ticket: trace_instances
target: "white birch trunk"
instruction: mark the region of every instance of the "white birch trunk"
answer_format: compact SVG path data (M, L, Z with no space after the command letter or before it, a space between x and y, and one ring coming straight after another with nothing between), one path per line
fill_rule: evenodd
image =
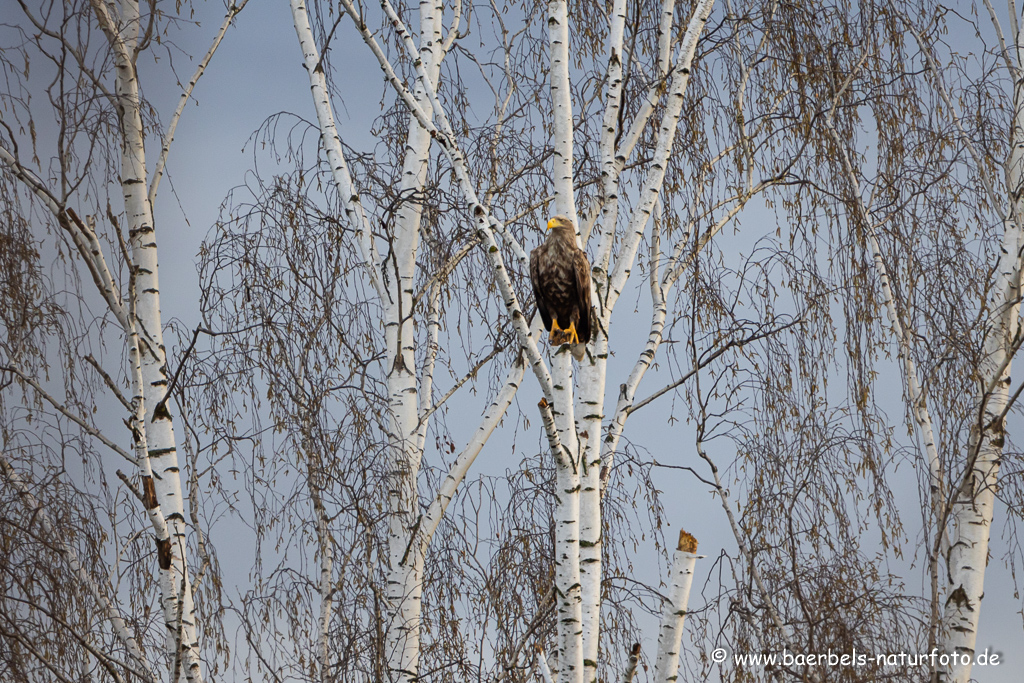
M621 101L621 54L624 29L625 3L613 3L610 21L608 59L608 98L601 130L602 183L604 202L599 229L599 248L593 271L594 297L600 322L597 326L592 355L584 361L580 370L579 405L582 434L586 434L580 477L580 560L584 663L584 681L596 681L600 637L601 533L602 465L611 465L610 453L617 446L602 439L603 409L609 341L606 333L617 298L629 276L638 247L662 188L669 155L674 141L690 69L699 37L714 1L707 0L698 5L687 28L658 138L655 159L644 181L640 204L634 212L626 238L617 255L614 272L608 273L618 217L618 190L619 176L632 147L616 150L615 145ZM664 292L655 273L652 280L652 292L655 296L655 318L652 322L652 338L630 378L634 391L657 349L664 320ZM659 72L667 77L671 57L673 0L664 0L659 23ZM625 422L625 411L616 414ZM646 125L646 117L634 124ZM552 81L555 77L553 56Z
M958 655L955 662L939 675L942 680L963 683L970 680L983 595L995 495L1005 436L1004 411L1007 407L1014 342L1020 333L1021 255L1024 248L1024 204L1021 200L1021 190L1024 185L1024 80L1020 68L1024 51L1024 36L1017 25L1016 8L1010 8L1014 29L1014 113L1010 135L1011 147L1006 164L1007 202L1003 236L993 291L996 297L993 321L986 335L981 373L981 420L973 430L969 441L967 467L952 505L955 534L949 551L948 568L950 587L943 617L943 652Z
M185 590L192 597L186 574L184 582L177 580L174 569L174 537L159 500L147 436L147 406L142 368L142 346L137 329L133 323L130 333L130 346L129 353L133 390L132 402L135 410L132 422L133 437L143 482L142 500L155 536L167 642L165 649L171 673L169 680L178 681L182 662L190 680L201 680L198 671L192 672L194 663L198 668L198 661L186 660L184 648L179 652L179 644L184 645L188 642L183 630L183 622L185 605L182 594Z
M385 289L377 268L379 260L372 237L371 227L351 177L341 144L328 94L325 76L320 64L320 53L316 47L304 0L291 0L291 10L300 48L303 52L304 64L310 82L311 92L321 134L321 139L332 173L332 178L344 203L345 214L356 234L356 239L367 275L382 301L387 299L388 293Z
M569 72L569 47L570 37L567 0L549 0L548 5L548 20L550 55L550 91L552 103L553 159L553 181L556 213L569 217L576 226L576 207L573 182L573 118Z
M420 41L417 49L397 14L386 2L383 6L393 26L419 63L421 78L414 89L399 192L408 200L398 210L389 258L383 265L392 275L383 282L376 270L379 262L368 221L353 186L341 148L305 6L301 0L290 1L298 38L304 53L323 141L337 186L345 199L347 215L356 229L361 251L384 308L387 379L389 399L388 428L389 512L387 592L390 619L387 625L386 648L389 669L396 680L411 681L418 676L423 555L413 544L418 517L417 477L422 455L413 316L414 282L422 209L416 198L424 188L429 163L431 135L422 113L433 109L432 88L437 78L443 51L441 41L441 5L430 0L420 2Z
M582 467L579 475L580 495L579 553L584 681L591 683L597 679L600 633L602 557L601 464L601 437L608 345L606 336L600 330L595 341L593 359L585 358L580 369L579 405L582 449L581 457Z
M585 434L582 458L580 509L580 558L583 680L589 683L596 680L600 637L602 554L602 527L600 471L604 394L608 352L608 341L605 334L606 320L602 317L602 324L596 325L593 353L582 360L580 371L580 390L578 411L582 416L579 432ZM622 102L622 47L625 25L626 0L615 0L611 8L608 44L607 97L599 144L602 157L602 183L605 199L598 231L609 226L612 235L617 214L617 182L620 168L615 162L614 148ZM607 260L599 260L592 272L593 299L598 318L602 313L600 283L607 281L602 276Z
M556 459L555 560L558 680L563 683L574 683L592 679L592 673L585 679L584 639L597 637L597 624L592 620L584 624L581 586L580 545L582 460L574 415L572 355L567 345L553 352L551 363L554 388L552 409L559 439L568 457ZM548 23L550 58L550 90L552 102L553 158L553 176L555 213L568 217L578 229L573 182L573 120L569 71L569 20L566 0L551 0L548 4ZM599 510L593 508L588 514L597 516L598 534L600 529ZM593 673L595 665L593 661L585 666Z
M329 528L327 514L322 500L318 474L319 465L315 474L311 462L307 472L309 488L317 524L317 535L320 557L320 570L319 593L321 603L318 621L317 642L319 671L319 679L321 683L326 683L331 680L328 674L330 650L329 633L331 616L333 609L333 592L332 581L334 557L334 550ZM307 458L313 457L307 454Z
M552 672L544 652L541 650L537 652L538 662L538 667L540 671L542 681L545 683L553 683Z
M122 136L121 180L135 283L134 318L132 322L138 327L142 395L146 409L145 432L147 443L146 465L151 469L156 501L166 518L169 534L169 558L161 558L161 568L167 575L162 583L167 655L173 663L180 657L188 681L202 681L195 620L195 608L188 578L183 497L173 427L165 396L168 383L160 307L156 241L151 207L148 196L144 130L141 115L141 100L134 55L140 24L140 14L137 0L125 0L120 3L121 16L113 17L102 0L92 0L93 9L113 49L116 75L115 92Z
M566 683L582 681L584 673L582 638L582 612L580 576L579 528L580 498L579 494L580 480L578 469L579 458L573 455L568 463L560 464L556 462L555 556L556 616L558 632L558 663L557 680ZM562 418L556 412L556 422ZM566 351L564 355L572 357Z
M411 112L401 179L401 194L409 199L398 210L392 256L396 271L390 283L389 300L385 302L385 330L390 416L390 465L393 477L389 497L389 554L388 597L392 616L387 635L389 666L396 680L416 680L419 662L423 556L412 544L418 517L417 477L422 454L418 447L419 412L415 352L415 330L412 313L416 260L423 206L416 198L424 189L429 163L431 136ZM436 83L440 62L441 33L440 10L432 0L422 0L420 4L420 31L419 54L431 85ZM413 95L418 106L426 111L432 107L424 82L419 81Z
M954 533L949 552L948 566L950 585L943 617L944 636L941 651L957 655L956 662L945 671L941 679L961 683L969 682L976 642L988 555L994 501L1005 434L1003 411L1007 404L1012 360L1007 357L1008 346L1018 332L1020 276L1019 253L1022 246L1020 229L1007 220L996 290L1003 295L995 323L986 338L981 377L990 390L981 400L984 404L981 421L983 427L974 426L968 446L967 470L952 506Z
M674 555L671 572L669 592L663 608L663 614L659 634L654 679L655 683L673 683L677 679L683 628L695 564L698 557L696 553L697 542L692 536L681 530L677 549Z
M175 682L179 679L182 666L189 681L202 681L198 657L191 645L184 621L187 609L192 608L192 593L187 571L176 575L174 562L176 538L161 505L148 437L149 415L150 411L146 397L146 384L143 369L144 347L139 330L136 306L137 299L138 269L134 267L129 284L129 359L133 393L132 399L133 415L131 424L137 459L142 477L142 499L156 539L157 555L167 640L166 652L170 671L169 681ZM179 548L176 553L183 556L183 548Z
M581 469L580 444L576 430L574 415L572 375L573 358L568 345L562 345L554 354L552 361L552 373L554 384L554 403L551 408L554 424L564 457L555 457L555 572L557 636L558 647L556 651L558 664L557 679L563 683L578 683L584 680L583 619L582 606L580 552L580 507ZM591 634L596 635L596 625L590 624Z

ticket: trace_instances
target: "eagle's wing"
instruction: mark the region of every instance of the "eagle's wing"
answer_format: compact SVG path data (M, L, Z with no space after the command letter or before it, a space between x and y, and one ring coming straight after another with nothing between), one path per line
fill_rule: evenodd
M547 303L541 293L542 289L540 270L540 261L542 257L540 253L542 247L538 247L531 251L530 258L530 279L537 307L542 319L545 329L550 331L551 327L551 316L547 306Z
M579 313L579 322L577 333L581 343L586 344L590 343L592 326L591 287L591 268L584 252L580 249L576 249L573 256L573 268L575 277L576 293L576 303Z

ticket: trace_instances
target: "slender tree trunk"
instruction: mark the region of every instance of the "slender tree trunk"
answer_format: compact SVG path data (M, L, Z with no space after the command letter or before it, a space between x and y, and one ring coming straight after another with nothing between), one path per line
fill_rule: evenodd
M599 328L593 348L593 357L584 357L579 373L580 382L577 411L579 417L582 451L581 456L582 466L580 474L580 564L582 639L584 666L584 680L588 683L596 682L600 634L602 559L601 460L601 441L605 384L608 351L607 338Z
M575 419L572 365L573 359L568 344L553 350L551 359L555 423L566 457L556 459L555 560L555 577L558 631L558 680L563 683L576 683L584 680L584 630L592 637L597 636L596 621L584 625L582 608L580 553L580 490L583 465ZM566 0L551 0L548 4L548 19L550 58L550 88L552 107L554 160L553 179L556 213L568 217L578 227L573 182L573 120L569 72L569 20Z
M696 554L697 543L693 536L681 530L671 569L669 593L663 607L663 615L658 640L658 650L655 662L654 683L673 683L677 678L680 652L684 623L697 555Z
M1022 190L1024 186L1024 83L1019 76L1014 83L1014 114L1010 136L1011 146L1005 169L1008 192L1007 211L994 288L996 305L991 326L985 337L984 356L980 370L981 391L977 422L969 439L967 465L953 500L954 537L950 548L948 565L950 584L943 617L943 652L957 654L956 660L939 678L957 683L967 683L970 679L981 607L998 475L1005 439L1005 411L1009 397L1010 376L1015 345L1020 333L1021 256L1024 245ZM1017 72L1021 71L1022 34L1014 35Z
M576 421L571 354L568 348L552 350L550 375L527 324L510 281L494 233L510 238L478 198L461 150L435 90L438 58L432 57L426 6L421 5L421 43L418 49L388 0L381 2L386 15L413 60L418 77L412 90L406 87L352 2L341 1L390 82L412 112L402 192L423 182L407 182L416 175L417 126L439 145L451 163L523 348L546 397L540 403L543 424L555 459L556 481L555 538L555 581L557 608L557 644L553 659L556 680L576 683L595 679L600 633L601 478L603 399L608 342L602 330L581 369L580 422ZM397 603L388 641L391 670L406 680L415 676L419 634L419 593L423 551L451 493L448 482L428 513L429 529L418 545L410 538L415 480L423 431L411 429L417 397L412 372L411 286L403 282L403 264L414 264L416 234L408 227L418 220L418 208L409 205L398 212L394 240L381 264L392 273L401 290L377 288L386 304L389 388L392 397L389 421L393 478L389 599ZM657 157L644 181L640 211L635 212L613 273L606 273L615 237L615 215L600 231L600 257L594 270L601 328L606 329L612 308L629 275L664 179L697 41L714 0L702 0L691 17L667 92L666 111L658 132ZM577 222L573 183L573 124L569 83L568 9L565 0L550 0L548 8L553 114L553 157L554 211ZM303 46L324 139L340 189L352 189L334 128L308 24L302 0L291 0L300 42ZM617 192L618 175L665 93L664 82L652 86L621 147L615 148L615 131L602 130L602 152L611 158L613 176L604 183ZM658 40L664 77L669 75L672 33L663 26ZM615 50L616 90L621 90L621 25ZM345 191L348 214L359 213L357 196ZM673 1L665 0L661 24L672 16ZM581 519L585 520L587 538L581 551ZM623 24L624 3L617 3L619 22ZM492 429L490 410L481 428ZM475 455L475 448L466 448L466 463ZM586 557L587 571L581 572L581 552ZM583 606L583 583L587 585L587 607ZM515 253L525 263L525 253L520 247ZM606 120L617 119L609 109ZM371 243L362 251L373 252ZM514 392L515 381L506 386Z
M134 275L134 323L138 328L142 391L146 409L145 424L148 464L151 471L156 501L165 516L170 536L166 557L160 556L161 570L166 573L161 582L163 589L162 603L166 628L166 648L171 662L182 660L186 677L191 681L202 681L193 597L187 568L184 506L174 431L166 397L168 382L160 306L157 248L151 206L148 195L145 141L135 50L140 26L140 14L137 0L125 0L120 4L121 16L112 16L101 0L93 0L93 7L114 51L116 73L115 90L122 141L121 182Z
M422 453L419 448L419 413L415 348L415 330L412 313L417 254L422 216L422 197L429 165L431 136L411 112L400 186L402 202L396 217L394 242L391 246L391 262L384 265L394 273L391 283L390 300L385 302L390 428L390 466L392 477L389 498L389 552L388 597L392 616L387 635L389 666L395 680L416 680L419 662L423 556L412 544L419 512L417 482ZM436 84L440 65L441 9L433 0L420 2L420 54L431 83ZM431 102L422 82L418 81L414 93L417 104L425 111L432 111Z
M992 389L982 400L984 407L981 411L982 428L974 427L968 445L968 470L961 482L952 506L954 528L948 563L950 586L943 617L944 637L941 651L958 656L941 678L958 683L969 682L975 648L988 556L995 494L1005 435L1002 411L1007 404L1011 365L1007 355L1007 344L1017 334L1019 303L1012 303L1017 296L1015 292L1012 298L1007 300L985 345L986 358L983 364L982 378ZM1019 266L1013 265L1006 278L1000 276L1003 286L998 291L1019 291ZM1020 249L1019 230L1007 230L1008 239L1004 243L1014 254Z

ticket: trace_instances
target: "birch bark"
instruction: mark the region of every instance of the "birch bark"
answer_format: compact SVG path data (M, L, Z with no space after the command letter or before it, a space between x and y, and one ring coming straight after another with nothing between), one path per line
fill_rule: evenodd
M599 615L590 614L584 623L581 587L581 516L580 489L583 472L579 438L575 418L572 364L573 360L569 346L563 345L553 355L551 364L554 387L552 408L559 437L568 457L556 460L555 558L556 609L558 629L557 680L566 683L592 679L596 662L584 660L584 642L596 641ZM555 213L568 217L578 229L573 181L573 121L569 69L569 49L570 37L567 1L553 0L548 3L548 24L550 59L550 84L554 157L553 177ZM599 534L599 510L588 510L591 524L596 514Z
M995 291L1002 295L996 317L985 341L985 355L981 369L981 378L987 387L979 398L980 426L973 426L968 448L967 467L951 506L954 530L948 561L950 587L943 616L944 636L941 651L959 655L941 679L965 683L970 679L984 588L985 569L988 563L989 542L999 470L1005 436L1004 411L1007 405L1012 359L1008 354L1009 347L1019 333L1020 252L1024 244L1020 228L1007 220Z
M693 536L681 530L671 569L669 593L663 607L663 614L659 634L654 679L655 683L672 683L677 680L680 652L684 623L695 565L698 558L696 554L697 543Z
M389 555L388 598L393 619L388 627L387 648L390 669L401 680L414 680L418 674L423 555L409 550L419 513L416 482L422 454L418 447L419 413L416 370L414 319L412 315L416 261L423 204L417 199L425 185L430 153L430 135L410 112L400 188L403 201L396 217L390 264L394 269L388 299L384 301L386 353L388 376L390 440L389 458L392 481L389 487ZM428 79L435 84L440 64L440 10L432 0L424 0L420 5L420 37L419 50ZM420 108L429 109L430 102L423 83L419 82L413 93Z
M959 655L941 679L963 683L969 681L973 663L988 554L996 488L1005 439L1005 410L1008 404L1013 345L1020 333L1021 254L1024 249L1024 234L1017 219L1021 214L1020 195L1024 141L1024 102L1020 80L1015 85L1015 114L1012 135L1013 142L1007 166L1012 214L1005 222L994 290L997 298L992 324L985 337L984 354L980 371L979 419L973 428L969 441L966 470L961 479L951 506L954 531L948 558L950 587L943 617L944 635L942 651Z
M40 34L58 41L59 49L74 57L81 85L96 88L84 97L109 101L114 106L120 145L119 180L126 218L128 239L124 249L131 272L127 299L108 265L92 219L81 220L66 203L70 196L48 188L38 176L24 168L14 154L0 147L0 161L42 201L74 243L101 296L120 325L129 347L130 366L128 374L134 400L130 406L113 379L94 362L90 361L131 414L132 431L136 442L136 457L129 456L95 428L48 398L57 410L138 466L144 483L141 498L157 541L157 558L164 633L164 653L174 682L183 673L189 681L202 681L195 608L188 569L184 505L173 426L167 400L168 380L164 346L152 201L176 124L189 94L202 75L231 22L248 0L231 6L219 32L188 86L163 144L160 168L148 186L142 106L136 59L149 37L139 38L142 27L153 30L156 11L144 16L137 0L124 0L118 3L89 0L74 17L93 31L93 19L111 49L114 78L113 93L106 88L82 52L84 42L74 43L70 22L57 33L32 13L26 4L21 8ZM137 645L127 645L144 677L154 676ZM61 106L62 125L73 125L70 110ZM57 61L63 80L73 72L65 63ZM111 618L122 640L126 631L113 614ZM65 21L79 8L65 7ZM120 239L120 227L112 216L113 229ZM23 378L38 391L42 390L32 378ZM89 134L101 135L100 127ZM91 190L83 198L88 203Z
M971 677L988 555L995 496L1005 437L1005 422L1013 357L1020 334L1021 259L1024 252L1024 205L1022 195L1024 184L1024 37L1018 25L1016 9L1013 2L1009 4L1014 46L1007 59L1014 85L1009 155L1005 163L1006 201L1002 238L996 272L992 321L984 339L984 353L979 374L980 387L978 416L969 440L966 466L952 500L953 537L948 557L949 591L944 609L942 652L958 654L951 666L940 673L940 680L967 683ZM997 33L1002 31L995 21Z
M301 0L290 1L298 38L304 53L323 141L336 183L346 202L346 211L355 228L371 280L377 289L384 312L389 413L387 417L389 471L387 596L389 607L386 642L389 671L396 680L415 680L419 674L421 602L425 553L440 519L471 464L503 416L517 391L525 365L515 363L503 390L485 414L479 429L456 461L425 516L420 516L417 483L429 415L433 405L430 397L439 326L435 287L429 302L427 359L417 382L415 326L413 312L417 253L422 223L422 200L430 158L431 140L438 132L428 112L439 112L445 135L452 135L434 90L447 46L442 38L442 3L421 1L418 46L395 10L386 0L381 7L415 64L418 77L412 92L404 88L351 3L342 3L410 111L400 184L402 202L396 212L394 233L389 237L388 256L382 261L377 254L367 217L355 190L345 162L305 6ZM458 152L454 152L460 182L465 186L469 178ZM533 344L534 356L540 358L530 331L520 329ZM378 267L389 270L390 278L379 277ZM492 238L485 214L482 218L485 233Z
M604 271L599 263L592 271L594 314L601 321L596 327L592 353L584 356L580 369L580 391L578 411L581 415L580 432L585 435L582 461L580 505L581 509L580 540L581 606L584 675L582 679L588 682L596 680L599 653L602 559L601 468L601 451L604 396L608 354L607 325L608 317L601 317L600 276ZM608 44L607 91L599 146L602 157L602 186L605 198L600 219L610 225L612 234L617 213L617 181L621 166L616 163L614 149L622 103L623 71L622 48L625 26L626 0L615 0L611 9Z
M169 532L169 557L160 561L167 575L162 582L164 619L167 630L165 647L172 662L180 655L185 663L185 675L191 681L201 681L194 603L188 577L184 508L174 432L165 396L168 382L160 306L157 248L151 206L148 194L144 128L141 113L142 103L136 69L136 49L141 21L137 0L126 0L120 4L120 15L110 14L111 7L100 0L92 0L93 9L114 52L116 104L122 137L121 182L132 262L135 271L134 324L138 326L141 397L147 411L144 420L147 449L146 465L151 469L156 501L165 516Z

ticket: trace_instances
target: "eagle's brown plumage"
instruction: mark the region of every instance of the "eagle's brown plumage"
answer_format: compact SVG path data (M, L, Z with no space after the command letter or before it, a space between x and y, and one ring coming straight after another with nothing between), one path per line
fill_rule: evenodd
M530 257L530 277L538 309L546 329L550 331L550 341L553 346L572 342L575 346L572 354L582 360L583 345L589 343L592 329L590 266L585 254L577 246L575 229L572 222L564 216L556 216L547 223L549 234L545 242L533 250Z

